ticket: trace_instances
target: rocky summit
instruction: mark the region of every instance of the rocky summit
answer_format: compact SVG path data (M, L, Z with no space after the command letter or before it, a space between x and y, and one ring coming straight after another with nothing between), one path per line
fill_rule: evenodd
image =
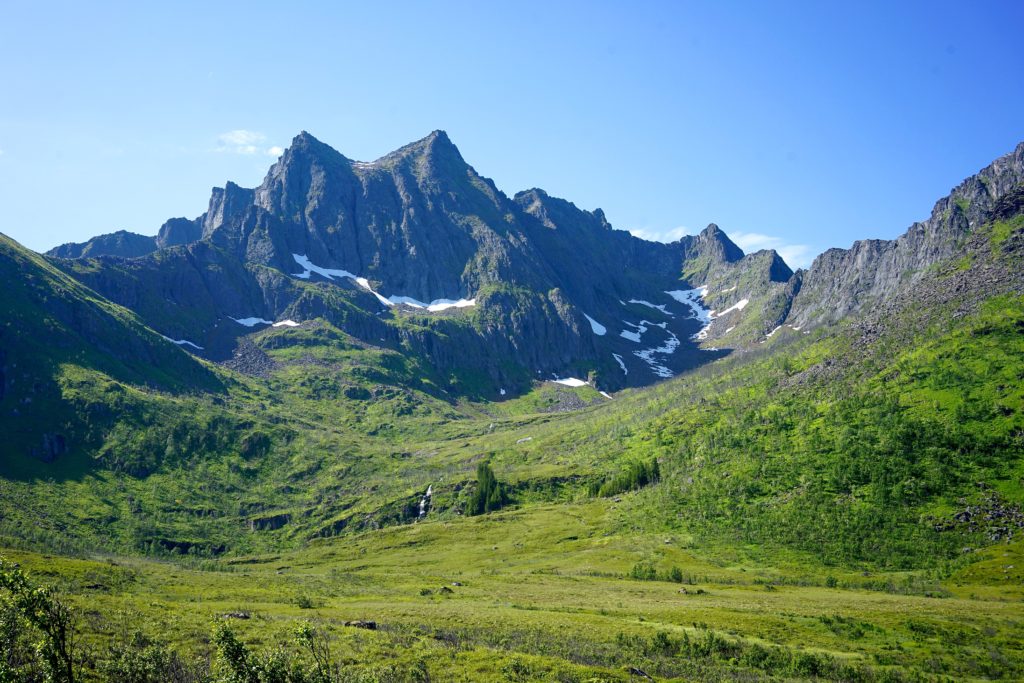
M809 270L794 273L774 250L744 254L716 224L671 244L648 242L611 227L600 208L589 212L535 188L509 197L468 164L443 130L370 162L354 161L305 132L297 135L257 189L229 183L214 189L206 213L194 219L170 218L153 238L121 231L50 251L60 268L106 297L137 312L147 323L191 352L220 362L233 358L247 334L286 319L303 325L317 318L327 319L360 341L421 356L442 373L472 373L484 379L477 389L486 395L525 390L533 379L581 378L606 391L652 383L758 342L783 325L801 329L837 321L912 284L927 267L950 254L970 226L989 220L1023 175L1021 147L963 183L937 204L930 218L894 241L871 240L821 254Z

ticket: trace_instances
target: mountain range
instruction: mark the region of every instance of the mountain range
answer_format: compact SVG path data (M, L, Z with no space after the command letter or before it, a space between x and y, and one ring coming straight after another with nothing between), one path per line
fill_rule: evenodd
M670 244L648 242L611 227L600 208L589 212L536 188L508 197L465 161L443 130L370 162L353 161L304 131L296 137L256 189L230 183L214 189L206 213L194 219L171 218L153 238L122 231L51 249L52 264L104 297L135 312L147 325L199 357L229 363L248 334L276 323L326 319L359 341L423 358L436 373L439 391L491 399L524 392L537 379L581 378L606 391L651 384L734 351L758 345L780 327L808 331L817 325L834 323L911 287L930 266L952 255L971 228L1019 206L1024 146L960 184L934 207L930 217L895 240L867 240L820 254L809 269L793 272L773 249L744 254L716 224Z
M46 635L8 595L65 596L80 619L84 680L183 681L529 681L725 680L950 681L1024 678L1024 571L1024 143L961 183L896 240L866 240L820 254L808 269L792 270L774 250L744 254L717 225L669 244L644 241L609 225L606 217L534 188L508 197L466 163L445 133L439 131L370 163L351 160L304 132L295 138L257 188L216 187L203 216L167 220L154 237L117 232L38 254L0 234L0 549L21 566L0 558L0 669L33 675ZM32 579L52 589L34 594Z

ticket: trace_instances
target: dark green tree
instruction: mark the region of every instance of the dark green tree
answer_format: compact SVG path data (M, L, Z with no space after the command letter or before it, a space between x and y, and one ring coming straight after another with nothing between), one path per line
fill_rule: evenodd
M507 503L507 497L502 486L488 463L484 462L478 465L477 472L477 486L469 500L469 515L478 515L498 510Z

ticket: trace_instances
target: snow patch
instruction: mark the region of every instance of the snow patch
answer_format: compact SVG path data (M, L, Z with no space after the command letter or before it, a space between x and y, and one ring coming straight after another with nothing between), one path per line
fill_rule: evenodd
M734 327L736 326L732 326L728 328L727 328L725 332L725 334L727 334L736 328Z
M673 317L671 313L666 310L666 306L663 304L654 304L644 300L630 299L628 303L643 305L659 311L668 316Z
M499 392L499 393L501 396L505 396L507 392L506 391L504 388L501 388Z
M425 309L430 312L434 312L446 310L450 308L461 308L475 305L475 299L460 299L456 300L448 299L437 299L427 303L422 302L410 297L393 295L385 299L381 300L390 306L399 305L406 305L414 308Z
M693 313L692 317L702 323L703 327L695 334L690 337L695 340L701 341L707 338L711 325L715 319L735 310L742 310L749 304L749 299L743 299L724 310L719 312L705 308L702 302L703 298L707 293L707 287L703 286L689 290L683 290L665 291L671 296L678 301L690 307ZM724 291L732 291L734 288Z
M240 319L230 318L234 321L244 326L248 327L252 327L258 324L273 324L271 321L256 317L249 317Z
M171 338L164 335L161 335L164 339L173 343L180 346L185 345L191 346L199 350L204 350L204 348L190 341L183 339L179 340L175 340Z
M662 378L671 378L674 374L669 368L659 362L655 357L657 355L669 355L673 354L680 344L678 337L669 330L669 338L660 346L633 352L633 355L639 358L648 365L655 375Z
M572 387L577 387L586 386L588 383L585 381L572 377L565 378L558 378L551 380L552 382Z
M525 438L521 438L516 441L516 444L520 444L532 441L533 437L523 437Z
M475 299L450 299L442 298L425 303L408 296L393 295L389 297L384 296L372 288L367 278L358 276L346 270L323 268L312 263L307 256L292 253L294 260L305 270L292 276L303 279L309 279L314 272L332 281L337 277L347 278L353 281L359 286L372 294L385 306L405 305L431 312L438 312L453 308L463 308L475 305Z
M604 391L600 391L599 393L606 398L610 400L613 400L613 398L608 392Z
M643 334L647 332L649 326L658 327L663 330L667 329L667 322L655 323L645 320L641 320L640 323L632 323L628 321L622 321L626 325L632 327L637 331L624 330L620 332L620 336L635 342L639 343Z
M707 335L707 331L712 321L712 311L704 307L702 301L708 290L707 286L703 286L688 290L678 290L666 291L667 294L677 301L689 307L692 313L691 317L699 321L705 327L691 338L698 339L704 339Z
M294 321L289 319L290 320L285 320L277 322L272 324L272 327L278 328L279 327L297 327L301 324Z
M618 354L612 352L612 355L619 365L625 375L628 375L628 370L624 362L622 357Z
M590 316L583 312L584 317L588 320L592 329L593 333L599 336L604 336L607 332L607 328L599 323L594 319Z
M736 285L733 286L727 289L722 290L721 294L722 293L728 293L733 291L737 289Z
M769 339L777 332L783 327L780 325L770 331L765 337L766 338L762 340L758 343L765 343Z
M627 339L637 343L641 342L641 337L640 333L627 330L620 331L620 336Z
M712 316L716 318L720 317L735 310L740 311L744 309L747 305L749 303L749 299L744 298L739 301L728 308L720 312L712 311Z

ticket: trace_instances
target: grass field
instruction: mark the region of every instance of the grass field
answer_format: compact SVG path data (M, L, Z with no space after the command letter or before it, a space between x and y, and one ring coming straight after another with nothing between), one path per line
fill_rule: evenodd
M1016 678L1024 674L1024 594L1020 569L1024 551L1019 543L989 549L990 558L940 582L915 573L825 572L797 555L781 554L769 565L733 548L699 547L689 537L670 534L625 535L613 532L620 509L641 493L571 505L542 505L485 516L405 525L313 543L303 551L177 563L125 557L65 558L8 550L39 581L54 583L81 612L87 644L99 652L137 631L201 661L209 656L212 625L228 614L245 614L251 618L228 620L243 640L255 647L276 647L299 622L312 621L330 634L333 655L351 669L386 680L402 680L423 665L434 681L629 680L627 667L634 666L661 680L751 680L765 677L882 680ZM659 571L679 567L683 582L628 578L635 564L650 561ZM353 620L375 620L376 632L342 625ZM765 657L761 650L785 652L785 656Z

